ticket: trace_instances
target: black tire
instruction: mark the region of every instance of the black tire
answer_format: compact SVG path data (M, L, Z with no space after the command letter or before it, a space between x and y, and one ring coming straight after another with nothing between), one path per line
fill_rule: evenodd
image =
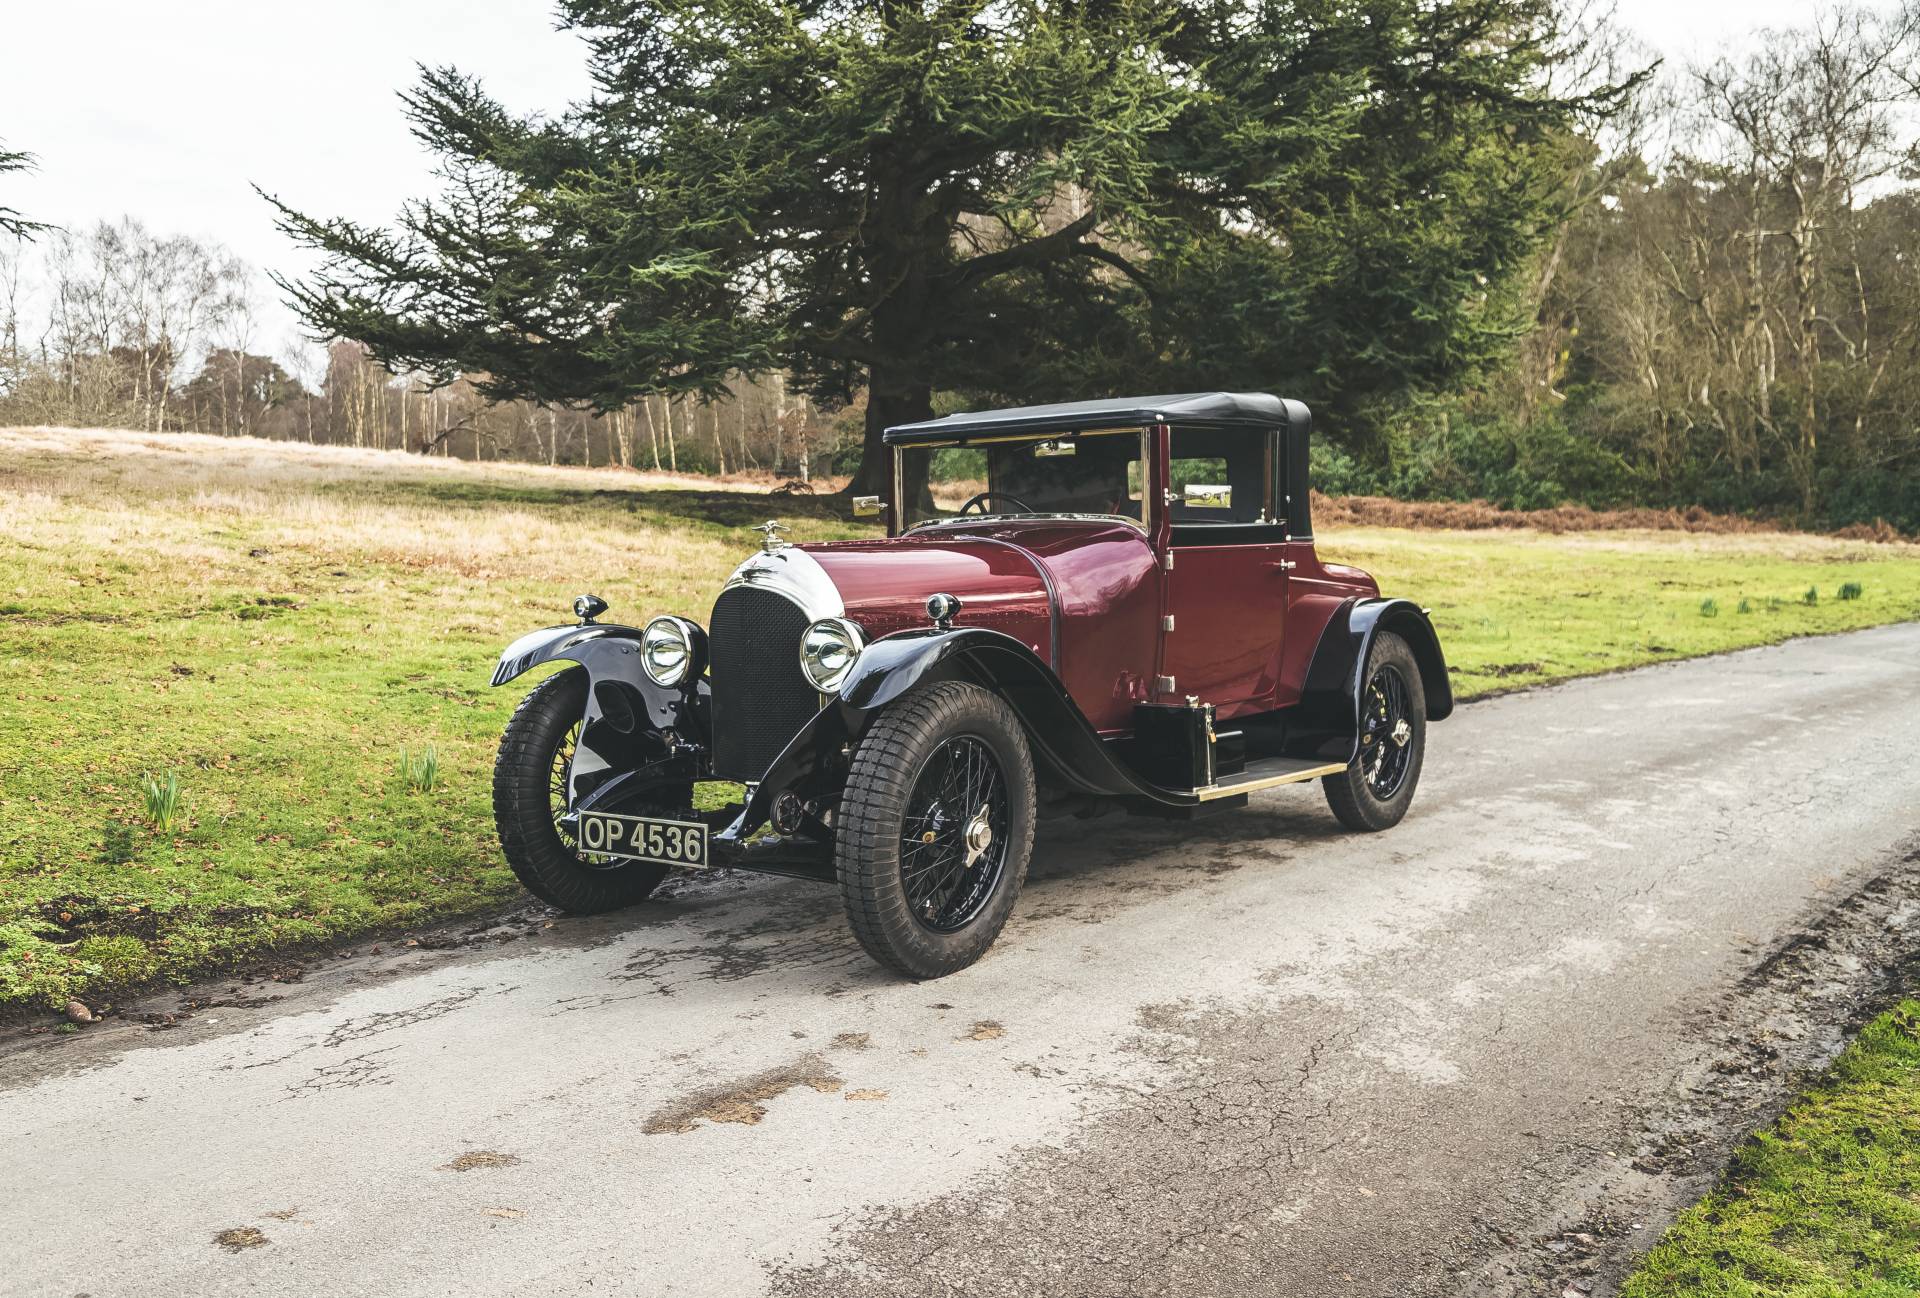
M1404 638L1384 631L1373 640L1363 680L1362 729L1358 751L1344 773L1323 779L1327 802L1343 826L1357 832L1378 832L1398 825L1410 806L1422 769L1427 722L1423 683L1417 661Z
M1021 724L1003 701L976 685L944 681L913 692L890 705L869 725L853 756L836 829L836 867L846 913L858 941L876 961L912 979L931 979L955 972L979 960L999 934L1019 894L1031 853L1036 801L1033 763ZM903 837L911 831L916 841L903 847Z
M503 852L512 870L532 895L571 913L590 914L616 909L644 900L664 878L671 867L634 862L599 865L578 853L554 822L558 809L553 783L557 768L563 777L566 747L584 715L588 686L588 672L576 666L545 679L526 696L507 725L496 760L493 786L496 823Z

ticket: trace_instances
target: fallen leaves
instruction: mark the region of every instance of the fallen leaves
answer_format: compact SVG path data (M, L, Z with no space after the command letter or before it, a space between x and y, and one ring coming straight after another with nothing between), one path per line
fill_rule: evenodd
M522 1160L515 1155L493 1151L479 1150L460 1155L444 1166L444 1170L460 1172L479 1169L505 1167L519 1164Z
M263 1246L271 1241L256 1227L247 1226L229 1229L218 1233L213 1237L213 1242L229 1253L239 1253L246 1250Z

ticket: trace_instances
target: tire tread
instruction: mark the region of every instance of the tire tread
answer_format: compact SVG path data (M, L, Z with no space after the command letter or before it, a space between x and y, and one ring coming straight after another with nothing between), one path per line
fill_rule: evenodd
M906 977L921 979L943 976L978 960L995 940L1021 888L1032 846L1034 769L1020 724L1005 703L979 686L951 681L926 686L891 705L871 724L855 749L836 827L837 874L848 921L860 945L879 963ZM962 942L936 944L908 911L903 890L898 885L897 817L909 798L919 769L915 754L924 754L936 738L975 712L990 712L1015 741L1016 769L1001 771L1010 791L1011 823L1018 825L999 888L987 912L955 936Z

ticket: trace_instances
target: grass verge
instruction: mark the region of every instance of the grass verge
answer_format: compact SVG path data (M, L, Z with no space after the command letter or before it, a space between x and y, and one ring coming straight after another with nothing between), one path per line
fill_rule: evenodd
M1621 1298L1892 1298L1920 1293L1920 1001L1908 1000L1869 1024L1821 1082L1796 1101L1771 1128L1756 1135L1738 1152L1719 1188L1681 1216L1625 1283Z
M495 742L526 681L496 692L485 684L499 648L528 629L567 620L571 596L588 588L608 599L617 621L676 611L703 621L722 579L757 540L749 526L777 514L804 540L863 534L820 501L664 483L633 473L469 464L371 452L198 437L0 430L0 1006L53 1005L163 978L183 979L267 950L475 910L517 894L494 841L488 789ZM1920 617L1920 548L1781 534L1442 532L1322 528L1322 554L1373 569L1385 589L1432 605L1461 697L1678 657Z

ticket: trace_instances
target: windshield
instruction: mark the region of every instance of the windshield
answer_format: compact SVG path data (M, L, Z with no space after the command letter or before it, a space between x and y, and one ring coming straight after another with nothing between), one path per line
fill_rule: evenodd
M1143 487L1142 454L1146 438L1140 429L1077 433L1044 440L1027 439L959 446L902 448L902 466L911 482L919 463L926 466L930 495L907 506L904 527L958 518L1005 518L1038 515L1119 519L1144 527L1149 518ZM1165 509L1176 528L1276 523L1279 518L1274 435L1267 429L1173 428L1170 433L1168 466L1172 496Z
M924 499L907 507L905 523L909 527L950 518L1020 516L1035 514L1105 516L1144 525L1140 467L1142 436L1138 430L1067 435L1056 439L940 448L903 448L903 467L911 481L916 458L927 464L932 506Z

